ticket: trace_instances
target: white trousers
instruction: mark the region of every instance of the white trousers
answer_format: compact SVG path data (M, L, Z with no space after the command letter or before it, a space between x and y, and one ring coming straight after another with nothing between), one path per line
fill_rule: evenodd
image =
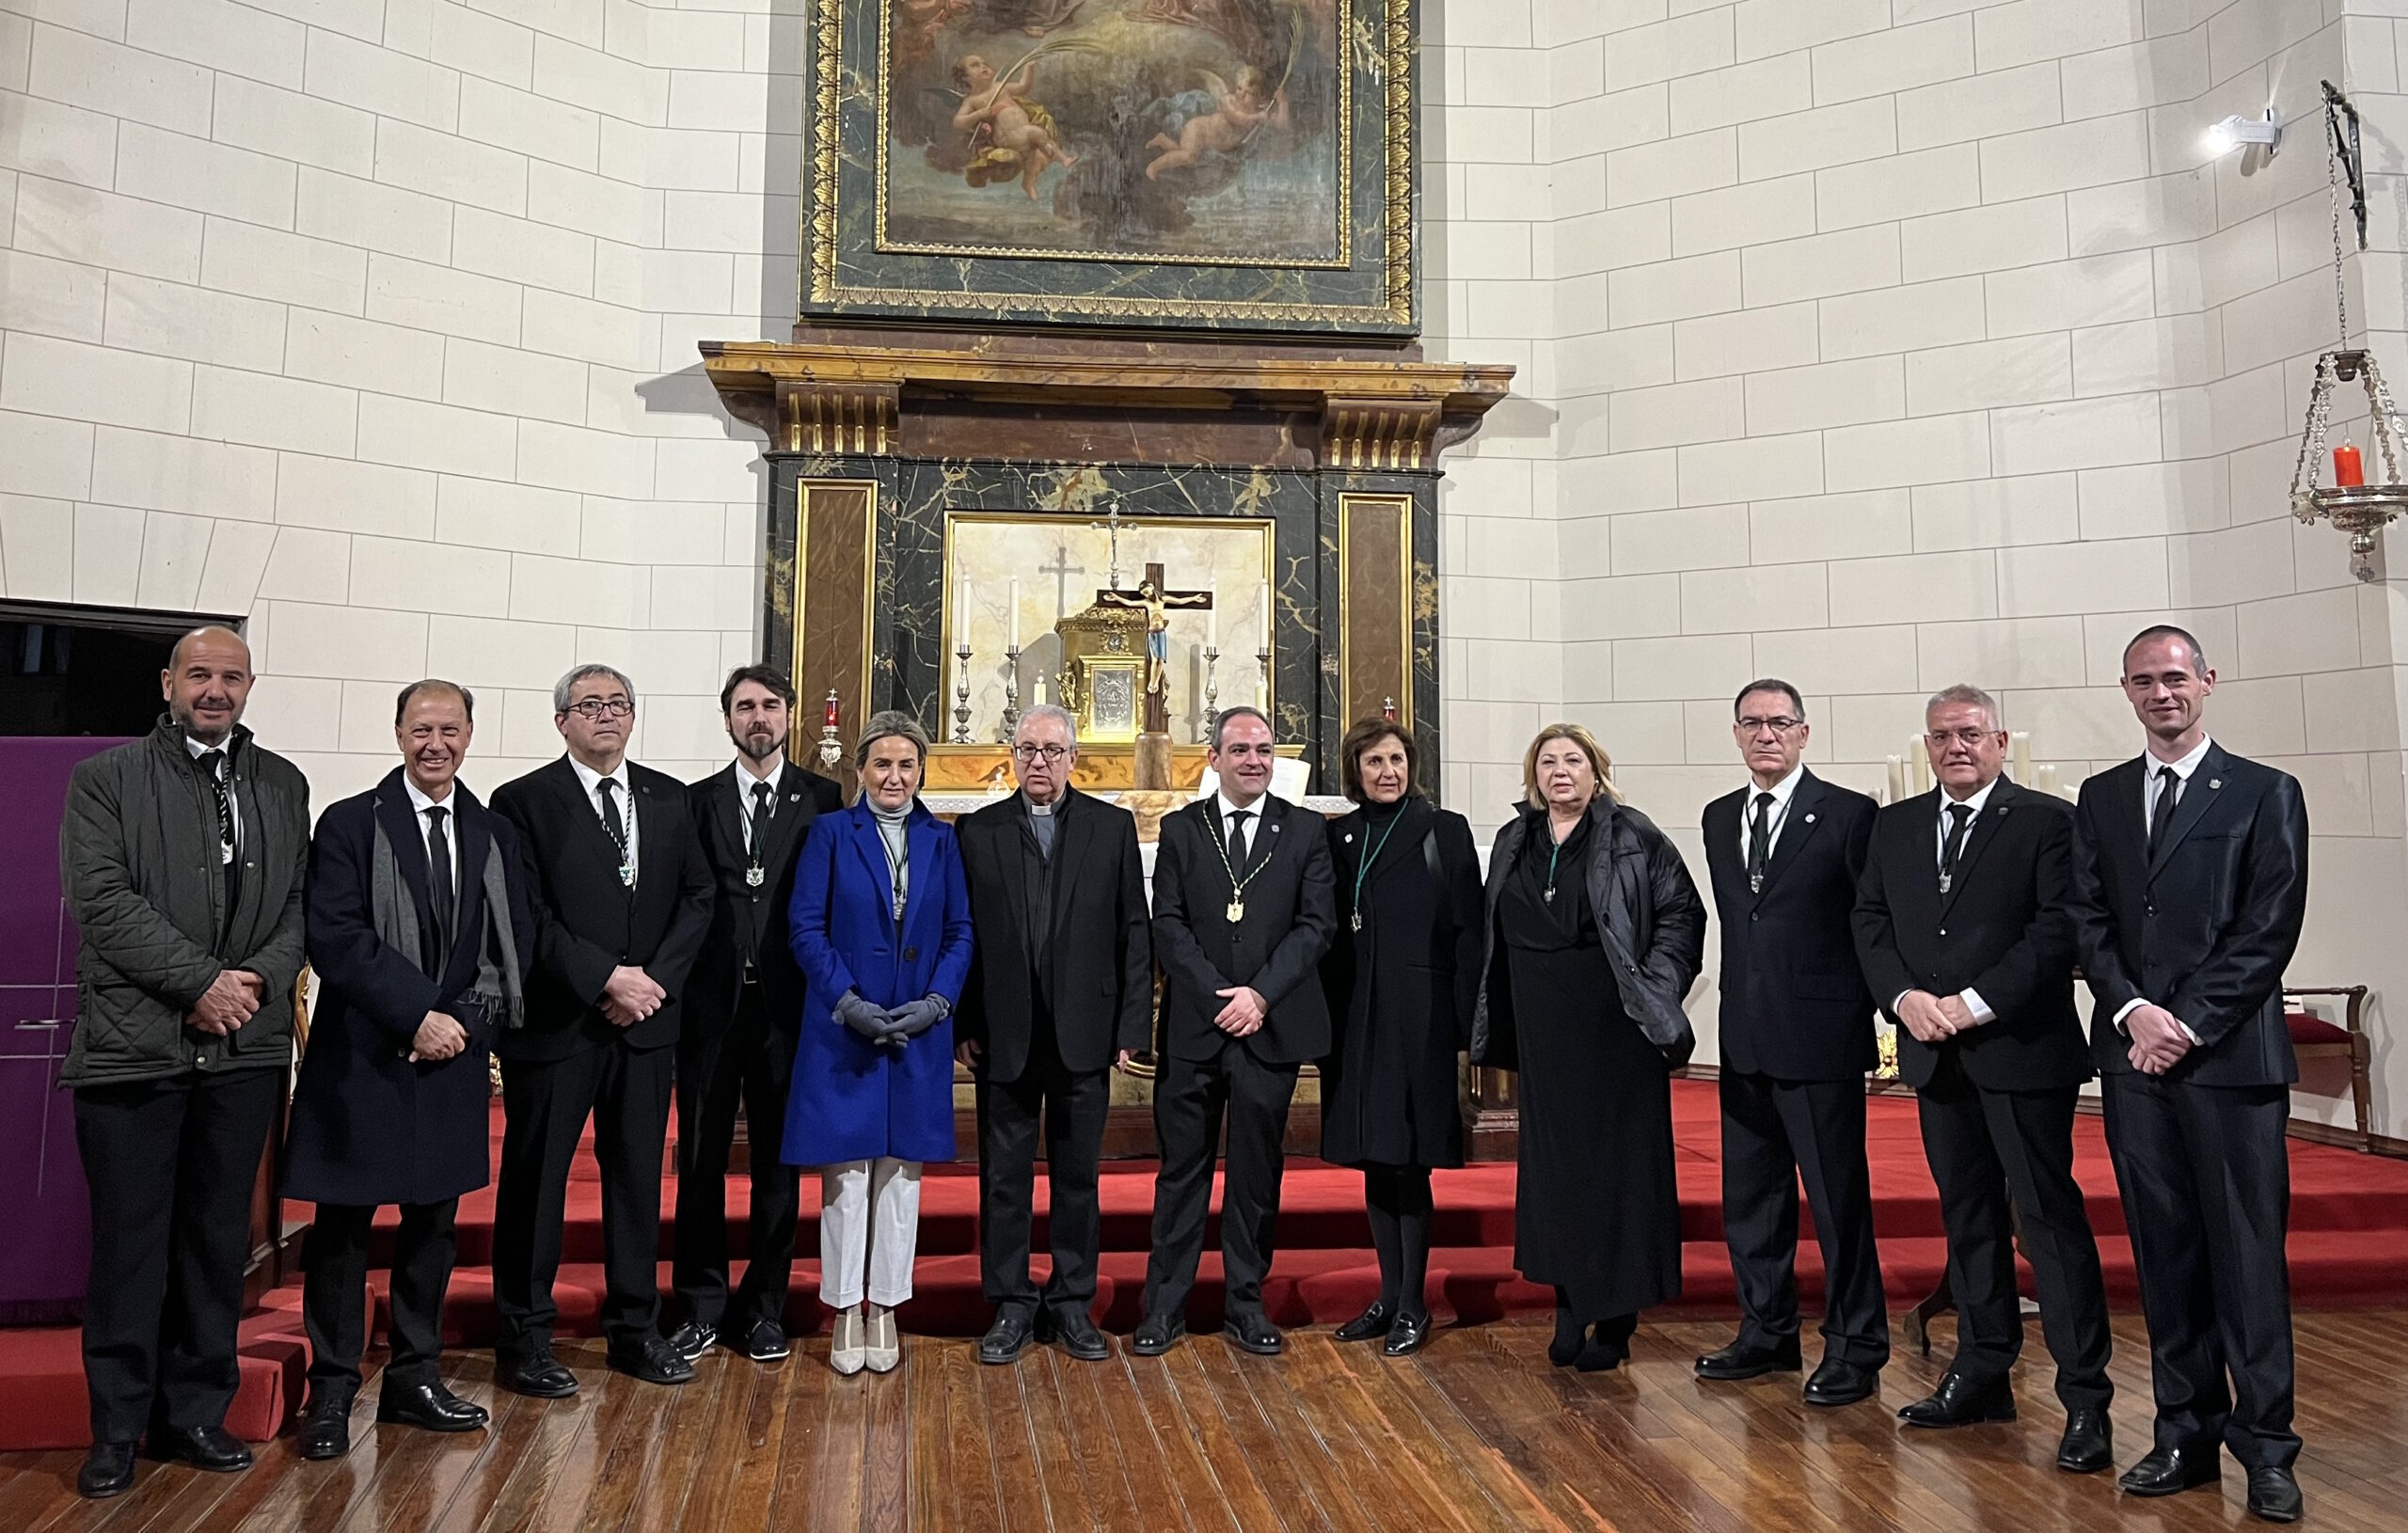
M830 1307L841 1310L860 1304L865 1295L874 1304L892 1308L911 1299L920 1201L921 1163L883 1156L874 1161L857 1161L822 1166L821 1257L820 1297Z

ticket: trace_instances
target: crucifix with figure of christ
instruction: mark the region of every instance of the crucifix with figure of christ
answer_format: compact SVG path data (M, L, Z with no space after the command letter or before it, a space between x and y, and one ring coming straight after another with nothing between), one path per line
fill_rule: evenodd
M1163 564L1147 563L1139 589L1134 593L1113 589L1098 590L1097 605L1143 609L1147 619L1147 659L1143 693L1142 732L1163 735L1168 730L1166 627L1169 608L1204 610L1213 608L1213 597L1210 591L1166 591Z

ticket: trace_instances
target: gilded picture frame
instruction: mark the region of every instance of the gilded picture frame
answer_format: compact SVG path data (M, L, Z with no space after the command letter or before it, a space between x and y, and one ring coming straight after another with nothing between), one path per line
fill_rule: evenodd
M1210 331L1409 337L1418 334L1416 0L814 0L806 67L800 312L803 319L1064 324Z

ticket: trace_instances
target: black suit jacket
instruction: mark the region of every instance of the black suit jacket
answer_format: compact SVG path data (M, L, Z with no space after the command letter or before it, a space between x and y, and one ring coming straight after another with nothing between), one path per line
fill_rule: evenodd
M528 975L526 1026L496 1039L502 1059L554 1060L618 1041L642 1051L673 1043L678 1035L689 978L712 918L712 877L689 811L686 786L668 775L628 763L629 798L638 827L638 879L632 891L619 881L618 850L565 756L499 787L492 807L516 828L536 928L534 970ZM612 971L623 964L642 968L669 996L655 1014L624 1030L610 1022L597 1004Z
M2025 1091L2076 1086L2093 1073L2073 997L2074 940L2071 909L2071 810L2060 798L2023 789L2002 777L1966 835L1950 893L1941 896L1938 882L1940 788L1879 810L1855 917L1857 948L1864 972L1885 1008L1909 988L1947 997L1971 987L1996 1017L1936 1047L1899 1030L1900 1075L1916 1087L1930 1083L1941 1050L1956 1051L1968 1080L1990 1089Z
M1242 869L1244 917L1234 925L1226 917L1233 889L1221 851L1216 796L1196 801L1164 817L1161 825L1153 885L1154 943L1165 973L1164 1003L1164 1049L1183 1059L1212 1059L1228 1038L1212 1020L1227 1003L1216 990L1243 985L1258 990L1266 1004L1265 1025L1242 1042L1258 1060L1275 1065L1303 1064L1329 1053L1332 1028L1317 967L1337 931L1334 882L1325 830L1319 817L1268 795L1257 802L1263 818L1253 827L1248 869Z
M1022 794L974 813L956 826L977 943L956 1026L956 1038L981 1044L980 1075L1000 1083L1019 1080L1026 1067L1042 988L1062 1065L1084 1073L1107 1067L1117 1051L1149 1048L1153 1004L1153 954L1136 823L1127 810L1069 789L1059 805L1050 868L1044 869ZM1050 875L1050 909L1033 909L1026 897L1041 871Z
M1702 826L1714 898L1722 934L1718 1039L1723 1067L1791 1081L1838 1081L1860 1077L1878 1066L1873 1000L1855 957L1851 918L1877 809L1874 799L1805 772L1795 788L1759 892L1751 892L1740 847L1752 785L1711 801L1703 812Z
M715 885L711 923L689 979L684 1031L689 1037L723 1032L734 1017L747 963L752 964L770 1020L789 1030L799 1021L805 984L790 950L787 929L796 862L807 829L817 815L843 808L838 783L786 761L777 782L763 851L763 880L757 887L746 881L751 863L741 797L751 792L727 766L687 786L689 809Z
M2164 844L2152 860L2146 853L2144 756L2092 777L2082 787L2076 818L2073 875L2080 959L2094 998L2092 1042L2101 1073L2130 1072L2129 1040L2114 1023L2115 1013L2135 999L2160 1004L2187 1025L2200 1040L2168 1074L2168 1080L2217 1086L2285 1085L2298 1079L2280 988L2299 939L2306 900L2309 829L2300 784L2283 771L2226 752L2212 743L2183 792Z

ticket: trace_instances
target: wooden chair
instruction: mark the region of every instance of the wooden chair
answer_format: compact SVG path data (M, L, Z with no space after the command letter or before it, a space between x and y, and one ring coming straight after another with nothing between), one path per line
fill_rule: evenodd
M2361 1152L2372 1152L2373 1143L2370 1126L2370 1039L2363 1028L2363 1006L2369 988L2362 985L2339 988L2284 988L2286 1017L2294 1051L2299 1058L2346 1058L2350 1063L2351 1084ZM2339 998L2345 1001L2343 1019L2338 1025L2317 1015L2302 1003L2310 998Z

